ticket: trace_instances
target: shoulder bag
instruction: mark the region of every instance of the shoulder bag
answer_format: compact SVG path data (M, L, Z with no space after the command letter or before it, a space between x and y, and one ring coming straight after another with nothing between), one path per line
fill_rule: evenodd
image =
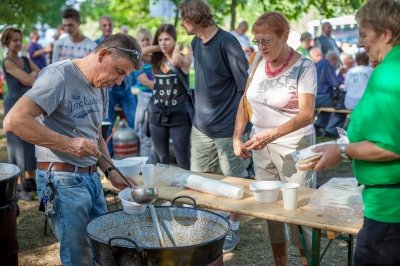
M255 60L254 67L252 70L251 74L248 78L246 83L246 87L243 95L241 99L241 102L247 121L250 121L253 111L252 113L252 108L249 101L248 100L246 95L247 91L248 88L253 78L255 72L258 66L262 59L262 57L260 54Z

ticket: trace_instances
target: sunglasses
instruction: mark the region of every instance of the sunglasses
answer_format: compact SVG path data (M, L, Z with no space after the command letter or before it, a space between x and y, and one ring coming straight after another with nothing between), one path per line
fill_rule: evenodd
M124 48L118 47L106 47L108 48L112 48L128 53L132 59L136 61L140 58L141 55L138 51Z

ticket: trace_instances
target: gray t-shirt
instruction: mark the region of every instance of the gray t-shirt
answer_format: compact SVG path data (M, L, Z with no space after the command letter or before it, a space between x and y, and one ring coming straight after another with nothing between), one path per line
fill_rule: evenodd
M100 89L93 86L88 81L78 69L69 59L52 64L42 70L32 87L25 95L37 104L44 110L44 114L38 118L41 123L52 130L64 135L71 137L77 137L72 130L77 129L87 138L97 143L99 138L99 131L103 117L107 113L108 97L105 89ZM92 165L98 160L93 157L80 158L40 146L36 146L36 154L38 162L64 162L81 167Z

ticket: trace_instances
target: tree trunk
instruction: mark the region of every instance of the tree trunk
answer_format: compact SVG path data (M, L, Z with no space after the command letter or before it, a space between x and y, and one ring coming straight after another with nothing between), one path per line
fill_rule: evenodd
M236 20L235 22L236 18L236 8L237 4L236 0L232 0L231 9L231 29L229 30L233 31L235 28Z

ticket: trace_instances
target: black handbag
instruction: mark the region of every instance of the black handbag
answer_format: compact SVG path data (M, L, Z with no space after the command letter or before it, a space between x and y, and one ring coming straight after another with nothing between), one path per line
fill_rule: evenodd
M186 91L189 99L188 104L188 111L190 118L191 121L193 121L193 119L195 111L195 105L194 90L189 88L189 86L187 82L180 71L170 62L167 59L166 63L171 70L178 76L178 78L182 84Z

